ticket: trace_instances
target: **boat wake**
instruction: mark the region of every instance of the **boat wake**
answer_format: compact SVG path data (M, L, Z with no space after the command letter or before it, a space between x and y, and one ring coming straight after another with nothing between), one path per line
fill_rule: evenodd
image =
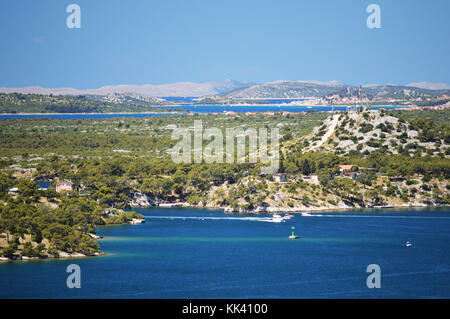
M270 217L212 217L190 216L185 216L187 217L181 216L144 216L144 218L153 219L159 219L180 220L229 220L246 221L267 222L276 222Z
M391 215L387 216L379 215L356 215L330 214L312 214L307 216L317 217L321 217L342 218L384 218L405 219L450 219L450 216L407 216L403 215L399 216L395 216Z
M245 221L268 222L279 223L281 221L271 217L213 217L191 216L144 216L144 218L153 219L185 220L230 220ZM391 215L387 216L377 215L371 215L331 214L315 214L302 215L309 217L317 217L340 218L383 218L406 219L450 219L450 216L404 216L406 215L399 216L395 216ZM281 222L283 222L287 219L282 217Z

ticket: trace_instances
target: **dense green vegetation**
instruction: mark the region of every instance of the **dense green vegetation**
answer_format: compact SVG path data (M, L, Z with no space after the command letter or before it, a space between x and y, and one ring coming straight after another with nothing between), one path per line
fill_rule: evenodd
M127 151L126 155L144 155L148 157L169 157L164 151L173 146L177 141L171 141L172 127L191 127L194 120L202 120L204 127L217 127L223 130L228 127L256 128L263 127L269 128L278 125L281 134L287 137L297 134L305 134L311 131L314 126L327 117L326 113L315 112L307 115L295 114L285 116L278 114L273 116L259 115L246 116L242 115L231 116L221 115L201 115L197 114L191 117L179 115L159 116L144 118L122 118L100 119L70 120L54 120L42 118L34 119L0 120L0 148L4 157L10 157L19 155L31 158L36 155L42 155L53 153L66 156L74 155L110 157Z
M0 173L0 200L5 204L0 206L0 233L7 245L0 251L0 255L7 257L12 257L20 246L22 256L35 257L58 256L60 252L79 253L86 255L92 255L99 252L99 244L88 234L95 233L95 225L115 224L124 223L141 216L133 212L125 212L114 210L107 215L101 205L93 199L72 194L65 195L56 193L53 187L47 191L41 191L35 182L25 178L13 179L7 175ZM13 185L18 188L18 195L8 195L8 189Z
M187 116L175 115L144 118L125 118L78 120L29 119L0 121L0 169L0 231L6 238L0 238L8 243L2 250L3 256L10 256L18 251L27 256L54 255L59 251L76 252L90 255L98 251L98 245L88 233L94 233L96 225L127 222L137 215L119 210L129 207L136 193L146 194L154 200L205 205L214 200L214 205L251 209L264 203L274 203L277 191L283 193L286 199L282 204L291 207L300 204L307 206L336 205L340 202L379 205L397 198L406 204L417 197L425 203L449 204L450 200L448 189L450 170L448 149L431 150L419 145L402 144L400 136L397 147L402 149L396 153L390 152L379 142L383 135L398 130L388 123L360 126L358 134L362 135L377 129L382 133L372 141L373 149L365 152L353 151L343 154L340 150L303 152L305 145L295 142L319 126L318 136L325 134L326 129L322 122L330 115L323 111L306 114L271 115L201 115ZM202 119L204 127L231 128L278 127L282 136L281 159L279 171L287 174L289 181L286 185L275 184L273 175L260 176L259 164L210 164L206 163L175 164L166 151L175 144L170 135L173 127L192 127L194 120ZM400 118L398 129L418 129L420 142L449 143L448 122L441 120L450 114L447 110L438 112L421 111L417 113L395 111L390 114ZM61 194L54 192L57 179L69 179L75 184L72 192ZM356 178L332 178L339 175L339 164L352 164L352 171L358 172ZM319 184L308 184L298 177L318 174ZM53 181L49 190L39 190L35 181ZM340 127L337 131L341 138L346 135L349 140L359 140ZM17 196L8 194L8 190L14 186L19 188ZM389 181L398 177L402 178L402 182ZM353 124L350 119L344 119L345 123Z
M289 155L283 163L284 171L290 174L303 174L308 175L312 173L325 172L334 173L338 164L351 163L356 166L370 168L376 173L380 173L389 176L411 176L415 174L436 176L446 179L450 178L450 163L448 159L444 157L425 155L427 156L412 156L401 154L390 155L380 150L372 153L364 157L355 153L349 156L341 156L320 152L301 154L293 153Z
M159 104L126 103L128 104L118 103L113 103L101 100L102 99L83 96L46 95L32 94L24 94L16 93L8 94L0 93L0 113L99 113L122 112L179 112L183 111L183 109L156 107L152 107Z

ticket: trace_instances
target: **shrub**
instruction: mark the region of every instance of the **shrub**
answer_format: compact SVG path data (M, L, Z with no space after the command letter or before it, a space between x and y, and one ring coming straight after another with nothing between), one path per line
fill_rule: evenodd
M359 132L363 133L367 133L373 130L373 125L369 123L363 123L360 128L359 131Z
M327 202L330 204L335 206L336 204L337 206L337 202L335 200L329 199Z
M16 242L12 242L6 247L2 249L1 254L2 255L9 258L13 256L16 251L17 251L18 245Z

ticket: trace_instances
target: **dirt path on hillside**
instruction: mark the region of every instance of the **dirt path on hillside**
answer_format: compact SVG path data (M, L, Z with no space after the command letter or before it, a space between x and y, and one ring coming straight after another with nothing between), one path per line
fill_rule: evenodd
M338 123L339 115L334 115L330 126L329 127L327 131L317 143L313 146L306 148L305 151L315 151L319 149L328 139L333 133Z

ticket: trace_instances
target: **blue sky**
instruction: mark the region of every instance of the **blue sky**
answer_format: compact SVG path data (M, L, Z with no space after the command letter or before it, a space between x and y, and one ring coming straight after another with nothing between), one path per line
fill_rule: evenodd
M256 0L228 0L224 1L208 0L72 0L68 1L58 0L0 1L0 87L19 87L37 85L45 87L72 87L81 89L120 84L159 84L183 81L203 82L230 79L260 82L279 80L338 80L349 84L390 83L403 84L422 81L450 83L450 0L421 1L407 0L384 1L334 0ZM81 6L82 29L68 29L66 8L71 2ZM381 7L381 29L366 28L366 7L373 2Z

